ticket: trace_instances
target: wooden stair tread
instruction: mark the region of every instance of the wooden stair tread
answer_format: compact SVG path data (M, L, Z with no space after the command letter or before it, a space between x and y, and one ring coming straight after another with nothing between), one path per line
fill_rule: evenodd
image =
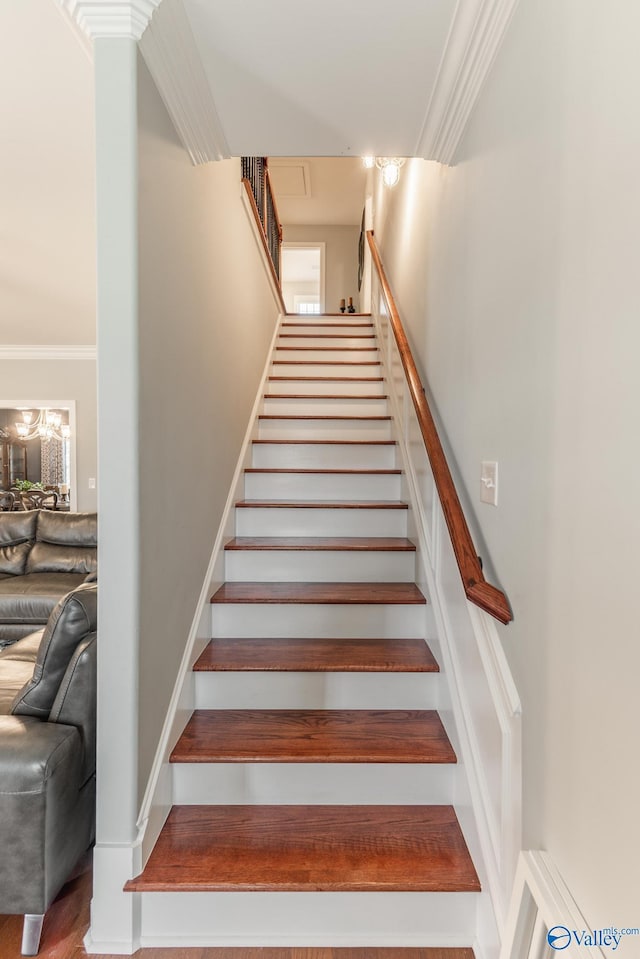
M340 322L334 323L302 322L282 322L282 328L302 327L304 328L321 326L328 329L345 327L354 328L364 328L362 329L373 328L373 322L365 323Z
M308 439L254 439L251 443L260 445L271 444L284 445L282 444L299 445L352 445L397 446L397 440L378 440L374 439L360 440L338 439L324 439L320 440Z
M378 377L303 377L269 376L268 380L274 382L368 382L383 382L384 378L382 376Z
M211 598L211 602L217 604L237 603L320 604L425 605L426 599L415 583L342 583L321 582L317 583L279 582L229 582L223 584Z
M264 399L289 400L343 400L366 401L387 400L389 395L375 394L300 394L264 393Z
M344 469L312 468L299 468L249 467L244 470L245 473L256 474L276 474L345 475L367 476L374 475L402 475L402 469Z
M365 339L367 340L376 339L376 333L357 334L349 333L279 333L279 339L293 338L304 339L324 339L328 338L337 339ZM364 324L358 327L367 328ZM336 324L337 328L343 324Z
M416 551L416 546L411 540L400 537L234 537L225 544L225 550L287 550L304 551L308 550L351 551Z
M378 353L378 346L280 346L279 344L275 346L277 350L295 351L323 353Z
M195 672L224 671L379 672L439 672L439 666L423 639L305 638L249 638L233 639L221 638L210 641L194 666Z
M258 420L284 420L307 421L320 420L325 421L329 420L346 421L389 421L393 418L389 415L345 414L259 414Z
M347 361L331 360L274 360L272 365L312 366L381 366L381 361L367 360L351 360Z
M437 712L433 710L357 710L243 709L196 709L171 753L170 762L177 763L255 762L302 763L456 763L456 757Z
M236 508L281 508L340 509L408 509L408 504L401 501L371 501L361 500L355 501L321 500L251 500L245 499L235 503Z
M452 806L289 806L191 805L173 807L142 874L126 883L125 891L479 891L481 887Z

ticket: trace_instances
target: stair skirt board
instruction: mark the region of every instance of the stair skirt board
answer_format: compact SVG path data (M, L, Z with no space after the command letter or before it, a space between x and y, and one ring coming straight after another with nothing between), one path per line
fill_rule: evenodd
M221 893L140 893L142 934L141 946L150 947L179 943L184 947L228 946L283 947L469 946L475 935L477 893L275 893L225 892Z

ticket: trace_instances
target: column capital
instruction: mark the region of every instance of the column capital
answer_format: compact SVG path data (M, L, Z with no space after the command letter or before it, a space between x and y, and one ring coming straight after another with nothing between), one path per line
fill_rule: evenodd
M66 11L85 34L92 40L103 38L130 38L139 41L151 20L153 13L163 0L57 0L58 4Z

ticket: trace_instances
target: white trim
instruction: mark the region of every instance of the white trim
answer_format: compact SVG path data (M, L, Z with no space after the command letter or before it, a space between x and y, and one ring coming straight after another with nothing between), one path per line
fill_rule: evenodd
M128 38L139 40L149 24L154 12L163 0L57 0L58 4L63 7L77 24L92 40L99 39Z
M562 925L571 930L592 932L550 856L543 851L522 851L520 856L499 959L539 959L550 954L551 950L547 944L547 932L557 925ZM580 945L579 954L587 959L604 959L605 953L597 946ZM572 957L576 954L573 949L565 954Z
M131 876L139 874L142 868L139 843L125 843L103 844L97 843L94 849L94 888L91 906L91 923L84 939L84 947L88 954L132 955L140 946L141 903L138 895L123 891L124 884ZM119 938L112 937L119 934Z
M281 245L281 250L292 249L308 249L320 251L319 299L320 307L319 313L324 315L326 307L326 242L322 241L312 242L307 241L295 242L283 241Z
M228 495L180 665L157 749L137 821L138 837L144 865L153 848L168 814L172 803L172 786L169 755L195 707L195 697L192 666L211 638L210 597L223 580L224 543L230 536L230 526L234 518L234 504L240 496L239 492L244 480L244 469L248 464L252 440L256 434L257 417L262 403L276 340L284 317L279 314L268 350L265 364Z
M449 164L454 162L456 151L481 90L507 29L518 0L459 0L440 64L420 135L415 150L417 156Z
M231 154L219 118L205 71L182 0L164 0L140 41L140 50L178 133L194 164L229 158Z
M90 360L95 361L97 354L95 345L0 345L0 360Z

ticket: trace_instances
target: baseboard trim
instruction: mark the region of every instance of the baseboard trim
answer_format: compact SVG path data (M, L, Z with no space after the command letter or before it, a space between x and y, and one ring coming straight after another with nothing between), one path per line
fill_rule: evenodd
M20 345L0 345L0 360L70 360L95 361L97 356L96 345L37 345L24 344Z

